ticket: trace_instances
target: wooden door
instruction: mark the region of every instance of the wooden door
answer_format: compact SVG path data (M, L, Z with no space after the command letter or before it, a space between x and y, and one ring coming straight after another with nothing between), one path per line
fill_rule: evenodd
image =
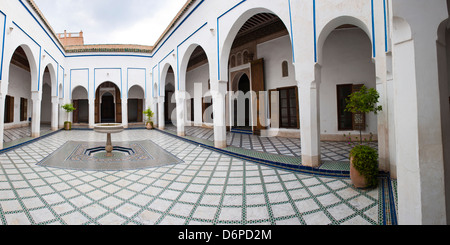
M120 90L116 87L115 91L116 93L115 97L116 99L116 123L122 123L122 103Z
M73 103L74 108L76 108L76 109L73 113L73 123L79 123L79 110L80 110L79 106L79 102L78 100L74 100Z
M143 122L143 99L138 99L137 106L137 122Z
M98 89L96 93L95 104L95 123L100 123L100 116L99 112L100 108L100 97L99 99L100 93L100 89Z
M261 130L266 129L262 124L260 120L260 116L260 115L264 115L261 117L265 118L265 110L264 108L262 112L260 108L260 103L265 103L264 98L260 98L260 96L259 92L261 91L265 91L264 70L264 59L257 59L259 60L252 61L251 64L251 78L252 90L256 93L256 97L254 101L255 103L253 107L253 108L257 110L256 117L257 123L253 128L254 134L257 135L261 135Z

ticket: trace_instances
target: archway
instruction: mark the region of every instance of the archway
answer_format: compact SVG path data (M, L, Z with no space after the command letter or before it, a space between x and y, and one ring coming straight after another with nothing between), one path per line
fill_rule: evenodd
M31 92L33 79L35 79L37 74L34 74L35 68L31 51L28 46L23 45L16 48L11 58L9 69L8 89L4 99L4 113L0 116L4 125L3 129L11 129L25 127L29 127L31 122L32 108ZM22 137L27 137L31 135L31 130L23 130L20 135L11 135L7 134L3 135L3 130L2 133L3 139L1 143L5 143L10 142Z
M144 101L145 93L143 89L138 85L134 85L136 86L131 87L128 93L128 122L131 123L142 123L144 119L143 117L144 105Z
M378 129L378 125L377 116L372 113L368 114L353 114L345 111L346 105L346 100L351 93L359 90L363 85L369 88L376 88L376 80L375 65L372 61L372 44L370 38L364 29L353 24L344 23L340 20L352 20L347 18L340 18L330 23L323 31L318 42L324 45L319 47L319 64L321 65L319 86L319 95L320 129L321 139L326 141L331 140L333 141L348 140L343 136L351 134L359 136L359 130L362 129L364 139L369 139L370 134L377 135ZM330 32L329 26L336 27ZM359 23L356 19L349 23Z
M173 68L170 66L167 72L165 80L164 93L165 98L164 107L164 120L165 124L172 124L176 119L174 112L176 109L176 103L174 103L175 89L175 77Z
M269 10L260 9L247 12L237 20L236 25L242 24L237 31L231 31L227 40L232 38L232 45L228 52L225 47L222 54L227 55L229 85L228 90L234 92L234 96L228 97L230 107L227 111L232 128L244 126L258 136L265 130L271 128L277 129L281 126L286 129L298 131L299 125L299 113L298 96L293 63L288 61L293 61L292 43L289 32L281 18ZM275 96L271 102L270 93L276 93L287 90L294 90L290 93L295 97L292 103L285 108L279 108L281 98ZM241 123L236 116L240 109L245 108L245 104L241 107L236 108L236 100L240 97L235 93L239 91L244 92L249 103L249 108L244 111ZM282 117L281 110L288 110L294 119L292 124L281 124L277 121ZM241 79L248 79L249 87L243 91L239 88ZM278 130L274 130L274 135L278 135ZM269 108L273 104L278 108ZM269 118L275 119L270 124ZM246 77L241 76L246 73ZM243 17L245 21L241 22Z
M89 123L89 109L88 92L85 87L79 86L73 90L72 95L72 102L74 106L76 109L73 113L73 123Z
M95 106L95 123L122 123L122 107L121 92L117 85L111 82L104 82L98 87L96 91Z
M250 117L251 113L250 102L250 80L248 76L244 72L239 79L238 84L237 98L234 102L234 129L247 130L251 130Z
M180 81L180 90L185 90L187 92L186 103L186 113L185 117L187 122L194 126L202 126L204 122L213 123L206 118L211 118L211 116L205 116L205 113L211 105L211 99L208 95L210 88L210 70L208 57L204 49L199 44L191 44L188 48L181 64ZM184 80L186 84L182 84Z

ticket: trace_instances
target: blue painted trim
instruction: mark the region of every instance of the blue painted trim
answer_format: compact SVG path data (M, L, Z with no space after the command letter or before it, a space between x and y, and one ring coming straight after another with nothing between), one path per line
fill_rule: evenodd
M161 96L161 90L160 92L161 88L160 90L161 86L161 81L160 66L161 62L165 60L168 56L174 52L176 50L173 50L170 52L165 56L164 57L160 62L159 60L158 67L158 82L159 92L159 96Z
M387 13L386 0L383 0L384 16L384 24L385 40L385 52L388 52L388 41L387 24Z
M145 82L144 81L145 86L144 91L145 94L144 97L147 98L147 75L146 77L147 72L147 68L137 68L129 67L131 68L127 68L127 94L128 95L129 86L129 70L143 70L144 72L144 80ZM127 96L127 98L129 97Z
M218 73L218 79L220 82L221 77L220 60L220 24L220 18L227 14L246 1L247 0L242 0L242 1L238 3L228 10L221 15L217 18L217 47Z
M13 21L11 22L19 29L28 37L39 47L40 51L39 50L39 55L38 60L39 58L38 76L38 87L37 91L40 91L40 83L41 73L40 75L41 68L42 52L42 48L40 44L34 39L25 31L15 22Z
M376 50L375 39L376 41L375 36L375 28L374 11L374 0L371 0L371 7L372 23L372 34L373 40L372 39L373 54L374 59L376 56Z
M289 10L290 25L291 37L292 54L293 56L293 63L295 63L295 54L294 41L293 24L292 19L291 4L291 0L288 0Z
M28 8L22 1L23 0L19 0L19 1L22 5L27 11L34 19L38 24L41 28L46 34L55 45L60 52L65 58L65 55L61 48L59 46L51 36L45 29L41 24L39 21Z
M70 69L70 91L69 100L72 100L72 71L82 71L87 70L88 72L88 98L89 100L90 90L90 72L89 68L79 68L75 69ZM95 75L94 78L95 80ZM94 72L95 74L95 71Z
M59 92L58 83L59 85L59 64L54 57L50 54L44 49L44 51L47 55L51 57L56 64L57 66L57 74L56 89L56 96L58 96Z
M62 98L65 98L65 69L60 65L58 69L61 68L63 71L63 89L62 93L63 91ZM59 91L59 88L58 89Z
M5 15L0 9L0 13L3 15L4 15L4 26L3 30L2 45L2 51L0 63L0 80L2 80L3 68L4 52L5 48L5 44L6 28L6 13Z
M179 78L180 80L179 73L179 61L178 48L182 45L189 39L204 27L209 23L207 22L205 23L195 31L191 34L177 46L177 74L178 92L180 89L180 83Z
M314 60L316 64L318 62L317 47L317 32L316 11L316 0L313 0L313 20L314 38Z
M205 0L201 0L189 14L182 20L178 26L174 28L174 29L171 33L165 40L165 41L160 44L157 50L153 52L152 57L158 53L158 52L170 38L178 29L197 9L203 4Z

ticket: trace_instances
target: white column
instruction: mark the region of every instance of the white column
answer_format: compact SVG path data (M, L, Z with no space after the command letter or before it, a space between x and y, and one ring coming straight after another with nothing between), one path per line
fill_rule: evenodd
M164 130L165 128L165 97L162 97L162 96L158 98L158 127L160 130Z
M184 91L176 91L175 95L176 97L176 107L177 119L176 121L177 125L177 132L178 136L185 136L186 113L186 92Z
M125 98L122 99L122 125L125 127L123 128L128 128L128 98L123 97Z
M214 128L214 144L216 148L227 148L226 131L226 107L225 105L226 101L227 87L228 81L218 81L216 82L211 82L211 92L213 100L213 106Z
M64 113L65 112L63 108L60 106L64 105L64 100L65 99L61 98L59 100L58 113L59 111L58 116L58 124L59 128L64 128L64 124L65 120Z
M411 25L402 18L395 18L393 22L394 26L393 41L393 55L395 124L398 180L398 201L399 223L413 225L446 225L446 213L444 163L439 91L439 85L436 41L437 33L439 12L443 9L438 3L443 5L444 1L427 3L427 8L436 7L432 10L428 9L423 12L417 7L422 6L422 1L397 1L393 9L403 13L404 7L424 20Z
M32 94L32 113L31 132L31 137L35 138L40 137L40 131L41 111L41 96L39 92L33 91Z
M300 123L302 158L302 164L306 166L315 167L320 166L321 162L320 137L320 107L319 100L320 84L321 78L320 80L321 68L317 63L316 65L311 67L310 73L315 74L315 81L302 80L298 83L299 93Z
M94 128L95 124L95 100L94 98L90 98L89 101L89 128Z
M51 130L53 131L57 131L58 129L58 121L59 109L58 111L59 105L59 100L57 96L53 96L52 99L52 108L51 125Z

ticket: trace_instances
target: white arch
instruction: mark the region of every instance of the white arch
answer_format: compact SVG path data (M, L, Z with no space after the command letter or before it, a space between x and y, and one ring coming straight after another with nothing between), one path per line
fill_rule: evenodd
M240 15L233 22L232 27L225 31L221 29L219 35L226 37L220 42L219 59L220 72L219 76L221 80L226 79L228 72L229 57L231 52L232 45L239 31L244 24L252 17L257 14L264 13L270 13L275 15L281 20L288 31L289 35L292 41L292 34L290 28L288 28L290 25L285 13L280 9L285 6L279 4L278 5L247 9L248 10L242 9ZM281 8L276 10L275 7Z
M9 67L11 66L11 62L14 54L19 47L23 49L26 55L29 64L31 77L30 78L31 87L31 91L37 91L38 74L38 70L37 66L36 57L29 45L25 44L20 44L22 45L17 45L7 57L6 55L8 62L8 66L5 67L4 72L4 81L2 82L5 82L3 86L5 86L7 91L9 83Z
M182 58L179 70L179 82L180 82L179 86L179 90L184 91L186 90L186 80L187 70L189 63L189 61L193 53L197 47L200 47L205 53L207 57L208 64L209 66L211 65L210 61L210 57L207 52L203 47L202 45L195 43L191 43L188 47L184 53L183 58Z
M43 68L40 75L41 79L39 90L40 92L43 88L43 83L44 83L43 79L46 67L47 68L48 68L50 76L51 84L51 96L56 96L57 94L57 71L54 66L53 63L48 63L44 66L42 66Z
M373 42L372 37L369 29L365 23L363 21L356 17L350 16L340 16L333 19L326 24L318 33L320 33L318 37L317 42L318 59L319 65L322 61L322 56L323 52L322 52L324 44L331 32L335 30L338 27L347 24L353 25L361 29L366 33L370 40L372 46Z

